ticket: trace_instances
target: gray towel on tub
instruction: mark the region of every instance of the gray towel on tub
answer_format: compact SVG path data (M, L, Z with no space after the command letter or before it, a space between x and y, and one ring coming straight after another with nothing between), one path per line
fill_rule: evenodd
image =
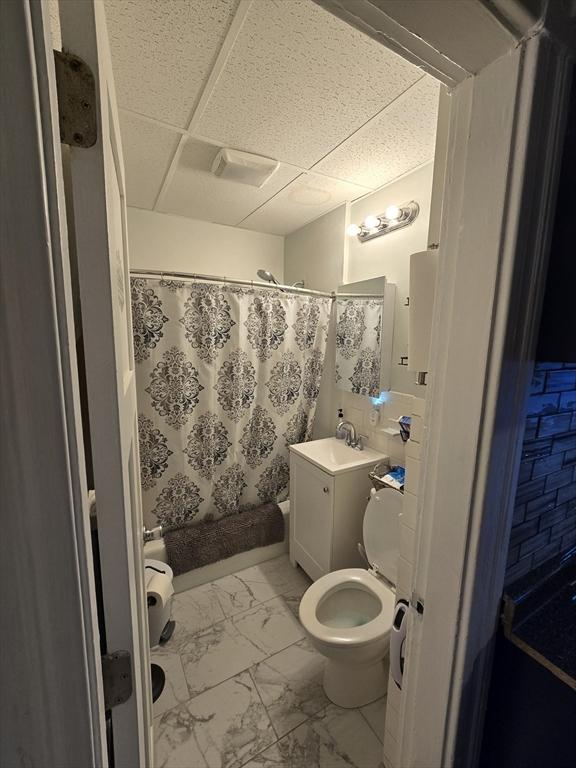
M166 531L164 535L169 564L176 575L207 565L251 549L283 541L284 537L284 519L278 504L271 502L267 502L257 507L214 521L203 522Z

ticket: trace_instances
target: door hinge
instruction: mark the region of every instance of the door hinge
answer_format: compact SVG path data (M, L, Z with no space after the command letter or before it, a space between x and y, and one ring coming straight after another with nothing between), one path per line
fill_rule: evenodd
M108 710L125 702L131 697L133 689L131 656L130 652L123 650L107 654L101 656L102 667L105 709Z
M94 76L89 66L79 57L70 53L54 50L54 56L58 104L60 138L61 142L75 147L88 148L93 146L97 141L96 104L96 92Z

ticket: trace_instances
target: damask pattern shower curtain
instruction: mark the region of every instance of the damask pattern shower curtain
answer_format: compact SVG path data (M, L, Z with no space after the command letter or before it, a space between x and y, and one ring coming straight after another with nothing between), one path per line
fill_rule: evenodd
M184 281L155 278L132 278L132 313L139 417L138 421L144 514L147 524L179 525L215 519L269 500L280 501L287 497L289 477L288 445L310 438L325 353L331 299L230 284Z
M361 395L376 397L380 394L381 342L383 299L354 297L350 298L338 297L336 301L336 384L339 388Z

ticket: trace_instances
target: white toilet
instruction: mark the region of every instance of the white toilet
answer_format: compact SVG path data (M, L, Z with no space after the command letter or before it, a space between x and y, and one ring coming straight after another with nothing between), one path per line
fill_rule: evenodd
M394 613L397 564L399 549L399 518L402 508L402 493L388 487L372 494L364 515L363 530L364 547L371 569L354 568L338 570L323 576L310 586L301 600L299 612L301 622L315 648L326 657L324 676L324 689L329 699L339 707L352 708L362 706L384 695L387 689L389 640Z

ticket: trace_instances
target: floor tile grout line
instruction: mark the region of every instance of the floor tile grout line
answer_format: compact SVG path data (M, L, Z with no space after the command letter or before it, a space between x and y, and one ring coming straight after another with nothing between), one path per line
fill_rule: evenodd
M363 711L361 707L358 707L357 710L367 724L370 729L374 734L381 745L383 745L383 741L378 734L367 718Z
M349 710L337 706L333 702L329 701L329 703L324 705L314 713L307 716L305 720L289 729L287 732L280 737L272 744L256 753L239 767L241 768L253 759L258 756L271 747L280 742L299 728L305 725L309 725L311 721L322 716L329 708L331 706L335 706L343 711L360 711L359 708L353 708ZM329 734L330 741L335 743L335 739ZM381 740L376 736L379 743L382 744ZM318 768L318 766L311 766L308 768Z
M186 683L189 695L186 700L178 702L172 707L159 715L153 716L154 719L161 717L170 712L179 706L186 704L201 695L216 688L221 685L246 672L249 674L254 686L270 720L268 713L268 709L263 701L257 684L252 675L252 669L277 655L302 642L308 638L302 638L282 649L271 654L243 669L231 675L214 685L208 687L199 693L191 694L189 685L186 676L181 656L179 655L183 673L184 680ZM317 714L317 712L308 716L306 721ZM275 726L271 721L272 726L276 734ZM322 707L317 711L319 712L326 707ZM276 738L278 740L284 736ZM295 729L291 729L288 733Z
M186 652L182 652L179 647L172 648L165 645L161 647L161 650L177 655L179 659L188 692L188 698L183 701L177 702L174 706L158 715L153 715L153 720L163 717L170 712L182 705L187 704L195 698L201 695L207 691L211 690L224 683L245 672L249 673L268 716L270 720L275 734L276 731L269 715L267 709L262 700L257 686L250 672L252 668L285 651L289 648L308 639L305 636L270 654L269 654L259 661L254 663L219 682L214 685L210 686L198 693L191 693L185 670L185 666L183 656L187 655ZM247 613L278 598L282 598L294 589L300 586L296 584L292 584L284 590L263 601L259 602L247 609L236 614L230 615L216 621L189 637L193 638L202 633L208 631L215 626L229 620ZM199 588L208 586L212 587L218 580L197 586L178 594L185 594ZM283 559L286 555L282 555L277 558L273 558L269 561L263 561L270 562L276 559ZM229 575L232 576L238 576L242 571ZM220 609L223 610L218 598L216 598ZM289 613L293 615L286 603L285 606ZM316 715L310 715L304 722L308 722L309 718ZM302 592L303 595L309 585L307 585Z
M285 597L291 590L289 587L288 589L272 597L258 603L257 603L249 608L234 614L231 614L215 621L211 624L195 632L190 637L191 639L204 632L208 631L213 627L226 621L230 621L251 611L276 599ZM178 649L177 650L182 656L182 652ZM290 610L287 605L286 608ZM167 646L163 647L167 649ZM172 650L169 647L168 650Z
M277 742L280 738L277 733L276 728L273 722L267 707L264 702L261 694L257 684L252 674L252 670L255 665L252 665L247 671L249 675L255 690L267 716L271 726L276 738L273 744Z
M189 696L192 698L216 687L222 683L228 681L237 675L250 670L253 667L266 661L276 655L307 638L300 638L299 640L295 641L280 649L279 650L265 656L257 662L253 662L248 666L243 669L238 671L221 681L213 685L208 687L199 693ZM188 690L190 690L184 666L184 662L181 657L182 665L186 682L188 686ZM253 646L262 653L266 653L256 646ZM240 633L244 639L248 639L241 633Z
M252 670L276 656L297 645L308 638L303 638L287 646L283 649L272 654L261 661L254 664L248 669L251 678L255 686L263 705L265 708L272 723L275 733L278 735L276 728L268 712L268 707L264 702L260 693L257 682L252 674ZM323 704L319 709L310 715L306 715L304 720L281 736L278 736L278 741L283 738L298 727L306 722L328 706L329 705Z
M153 719L161 717L168 712L183 704L187 704L193 699L208 691L212 690L222 684L245 672L250 673L250 670L292 647L308 639L304 637L269 655L257 662L255 662L231 675L219 682L209 687L198 693L190 694L190 689L184 668L184 664L181 653L174 651L174 653L179 656L184 678L189 694L187 699L178 703L160 715L154 716ZM255 686L257 687L255 682L250 674ZM259 697L261 695L258 690ZM266 705L262 702L266 709Z
M281 741L302 726L308 724L312 719L316 717L322 712L328 709L330 704L321 708L315 713L313 715L307 716L306 720L294 726L274 742L256 753L239 767L241 768L253 759L261 754L268 749ZM310 766L310 768L319 768L316 766ZM275 733L277 733L274 727L274 724L272 723ZM333 739L330 735L330 738L333 742Z

